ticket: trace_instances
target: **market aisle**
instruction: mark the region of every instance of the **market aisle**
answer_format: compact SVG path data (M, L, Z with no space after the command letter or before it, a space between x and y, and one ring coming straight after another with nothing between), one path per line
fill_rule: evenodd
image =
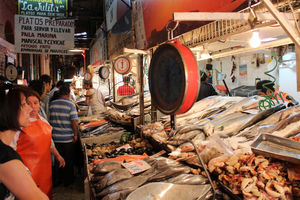
M83 177L82 173L80 174L76 174L76 177L74 183L67 187L64 187L63 184L60 185L56 187L54 187L54 192L55 192L53 200L84 200L84 192Z

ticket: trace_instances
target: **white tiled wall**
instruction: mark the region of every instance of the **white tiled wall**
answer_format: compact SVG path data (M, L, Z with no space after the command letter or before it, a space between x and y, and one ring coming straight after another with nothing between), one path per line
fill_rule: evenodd
M235 82L232 82L230 75L231 73L233 60L231 56L217 59L212 61L213 69L213 85L219 84L223 85L222 81L216 81L216 70L220 71L226 74L226 78L225 80L230 90L242 85L255 86L255 78L259 78L262 80L266 79L273 80L273 79L264 73L272 69L275 65L275 60L269 62L271 57L271 52L264 51L266 52L255 54L256 53L251 53L236 55L234 61L236 64L236 68L233 74L236 78ZM275 70L270 73L272 76L276 77L276 82L275 86L279 86L279 90L284 91L293 96L296 100L300 102L300 92L296 92L296 67L285 67L285 68L277 66ZM247 65L247 75L243 76L239 75L239 65ZM198 62L199 69L204 69L206 65L207 61L202 61ZM260 61L264 56L265 63L257 65L257 58L258 56Z

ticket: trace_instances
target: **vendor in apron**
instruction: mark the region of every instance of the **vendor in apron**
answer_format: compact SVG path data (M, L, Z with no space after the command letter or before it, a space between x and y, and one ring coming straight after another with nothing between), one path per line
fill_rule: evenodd
M65 167L65 162L56 149L52 140L52 128L47 121L38 114L40 106L40 99L38 93L33 90L28 88L28 90L26 94L27 102L32 108L30 115L30 125L22 129L22 132L19 132L15 137L14 143L16 144L16 150L21 157L24 163L28 168L34 180L39 188L46 194L51 198L52 180L52 169L51 152L59 162L61 167Z
M102 91L95 90L91 81L86 81L88 82L84 82L84 89L86 89L87 90L86 95L86 99L85 103L89 106L88 111L88 116L91 115L99 114L106 110L106 105L105 101L104 96L101 92Z

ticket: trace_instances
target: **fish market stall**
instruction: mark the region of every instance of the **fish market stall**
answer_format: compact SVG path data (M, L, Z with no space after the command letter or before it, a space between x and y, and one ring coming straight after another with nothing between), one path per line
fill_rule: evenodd
M160 188L169 187L175 187L177 192L182 196L187 189L199 189L199 192L191 192L191 194L186 196L186 198L191 200L202 196L207 197L211 196L210 191L210 185L206 183L209 181L203 176L198 174L194 174L192 168L173 160L161 156L153 157L144 155L140 156L132 156L128 155L126 156L119 156L114 159L104 160L98 164L93 166L90 171L91 183L96 199L143 199L147 197L152 197L159 196L164 197L164 190L158 192L159 188L152 188L153 184L158 184Z
M95 199L94 193L90 186L90 182L91 178L89 169L91 164L96 163L101 159L116 157L118 155L130 154L139 152L141 154L145 152L149 153L151 150L148 144L144 141L134 139L133 133L124 128L124 127L106 120L104 116L96 115L98 116L81 117L79 118L80 136L80 140L85 157L85 170L87 176L85 182L85 194L87 198ZM127 144L125 151L122 147L120 151L118 148L125 144Z
M104 142L101 140L106 133L81 139L84 143L85 161L87 177L86 182L90 199L124 199L128 196L129 199L134 199L146 192L149 195L155 196L164 194L164 190L158 192L158 188L171 187L174 188L169 192L176 190L181 196L186 189L197 189L197 192L191 193L188 199L193 199L202 196L209 198L211 195L211 187L206 177L200 174L199 170L190 167L183 163L160 156L166 152L155 153L154 149L147 139L139 138L133 133L125 132L117 139L109 142L108 140ZM103 124L108 123L98 119L94 124ZM172 195L167 192L166 197ZM159 183L159 187L154 186ZM99 143L96 142L99 137ZM88 141L86 140L92 138Z
M149 81L152 104L160 111L168 116L162 117L160 121L146 124L141 126L141 138L127 139L125 143L121 136L121 142L113 142L108 145L86 145L86 152L88 175L92 195L94 199L219 199L295 199L300 197L299 187L300 183L299 165L300 161L299 143L300 133L300 106L286 108L284 104L278 103L262 109L260 105L265 98L257 95L244 97L211 96L194 103L198 94L199 84L199 75L196 63L187 48L176 42L164 44L157 48L153 56L149 71ZM129 120L134 114L130 115L137 101L112 103L113 109L107 111L107 115L116 120ZM194 194L194 190L202 192ZM154 154L159 151L166 153ZM121 107L127 106L126 110Z
M131 127L135 129L137 124L139 124L135 122L139 119L140 115L139 95L132 95L134 96L124 97L119 101L115 103L110 101L111 105L104 113L106 117L106 119L115 123L126 126ZM150 93L146 93L144 96L144 119L150 121L150 115L149 113L151 109L151 98Z
M176 116L177 122L176 129L169 129L170 123L169 118L162 118L163 121L145 125L142 129L142 135L150 141L154 141L167 151L169 158L195 166L203 167L197 156L195 149L196 148L208 168L213 179L224 196L220 199L236 199L237 196L241 199L249 199L253 198L262 199L288 199L299 198L299 170L300 154L299 150L300 126L300 106L296 106L287 108L283 105L276 105L272 108L260 111L258 108L258 103L261 98L256 96L248 97L224 97L212 96L198 102L186 113ZM235 196L225 197L228 193L223 191L230 190L229 194ZM263 136L265 133L272 137Z
M80 139L82 144L86 144L90 145L95 144L102 144L109 143L115 141L119 141L121 137L123 134L128 132L125 128L119 125L106 120L104 115L92 115L94 116L83 117L79 117L79 121Z
M163 190L159 191L157 184L162 188L175 188L179 195L183 195L186 189L199 189L200 193L195 193L191 192L191 195L185 195L186 199L191 199L199 198L206 199L211 196L211 186L208 182L207 178L201 175L199 171L185 164L175 160L163 157L159 155L150 155L146 148L144 154L140 147L141 152L137 151L132 147L132 150L128 149L127 146L119 147L110 153L105 154L105 157L93 154L96 149L88 152L97 159L90 158L89 169L90 180L93 193L95 193L95 198L100 199L136 199L134 198L142 199L147 197L139 197L146 193L150 196L146 198L167 198L172 195ZM199 85L195 85L198 87L191 87L185 91L177 88L181 93L174 97L178 99L174 110L184 113L190 108L197 95ZM192 64L192 69L195 72L189 74L189 85L198 79L197 66L195 61L187 59L188 64ZM166 45L166 49L171 48L174 52L178 48L182 49L185 56L193 54L185 47L176 42L176 48L171 45ZM183 67L186 71L191 65L185 66L181 63L179 67ZM181 107L181 99L186 99L184 107ZM182 72L181 77L175 77L179 80L187 74ZM152 78L156 76L150 73ZM183 97L186 91L188 95ZM133 146L129 141L128 145ZM143 144L144 139L140 139ZM165 48L161 48L163 52ZM130 155L131 151L134 155ZM150 85L156 83L152 82ZM147 141L145 143L147 148ZM165 72L167 70L161 70ZM169 191L175 191L173 189ZM145 99L147 98L145 94Z

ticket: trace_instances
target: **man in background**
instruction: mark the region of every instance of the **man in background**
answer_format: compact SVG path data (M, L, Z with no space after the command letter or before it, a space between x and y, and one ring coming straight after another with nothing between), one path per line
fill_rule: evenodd
M199 94L197 100L198 101L205 98L209 96L218 95L218 94L215 90L212 85L208 83L208 78L207 74L203 71L200 71L201 82Z
M42 106L47 116L49 116L49 107L50 95L49 93L52 87L52 80L50 76L46 74L43 74L40 78L39 80L42 81L45 87L46 93L45 97L42 99L41 104L41 108Z
M60 88L64 83L64 81L60 80L56 83L56 85L49 93L49 99L51 99L56 91L58 91Z
M117 95L120 96L129 96L135 94L135 91L133 87L129 86L130 78L129 76L125 76L124 75L123 80L124 85L119 87L117 90Z
M55 178L54 182L64 181L64 185L67 186L73 183L74 179L74 165L73 167L74 160L75 148L75 144L78 139L78 117L76 108L74 104L70 99L70 86L68 83L64 83L61 87L58 92L58 99L51 101L49 109L50 113L50 123L53 128L52 131L52 137L56 147L59 152L65 160L66 164L65 168L62 169L57 167L59 163L56 163L55 172Z

